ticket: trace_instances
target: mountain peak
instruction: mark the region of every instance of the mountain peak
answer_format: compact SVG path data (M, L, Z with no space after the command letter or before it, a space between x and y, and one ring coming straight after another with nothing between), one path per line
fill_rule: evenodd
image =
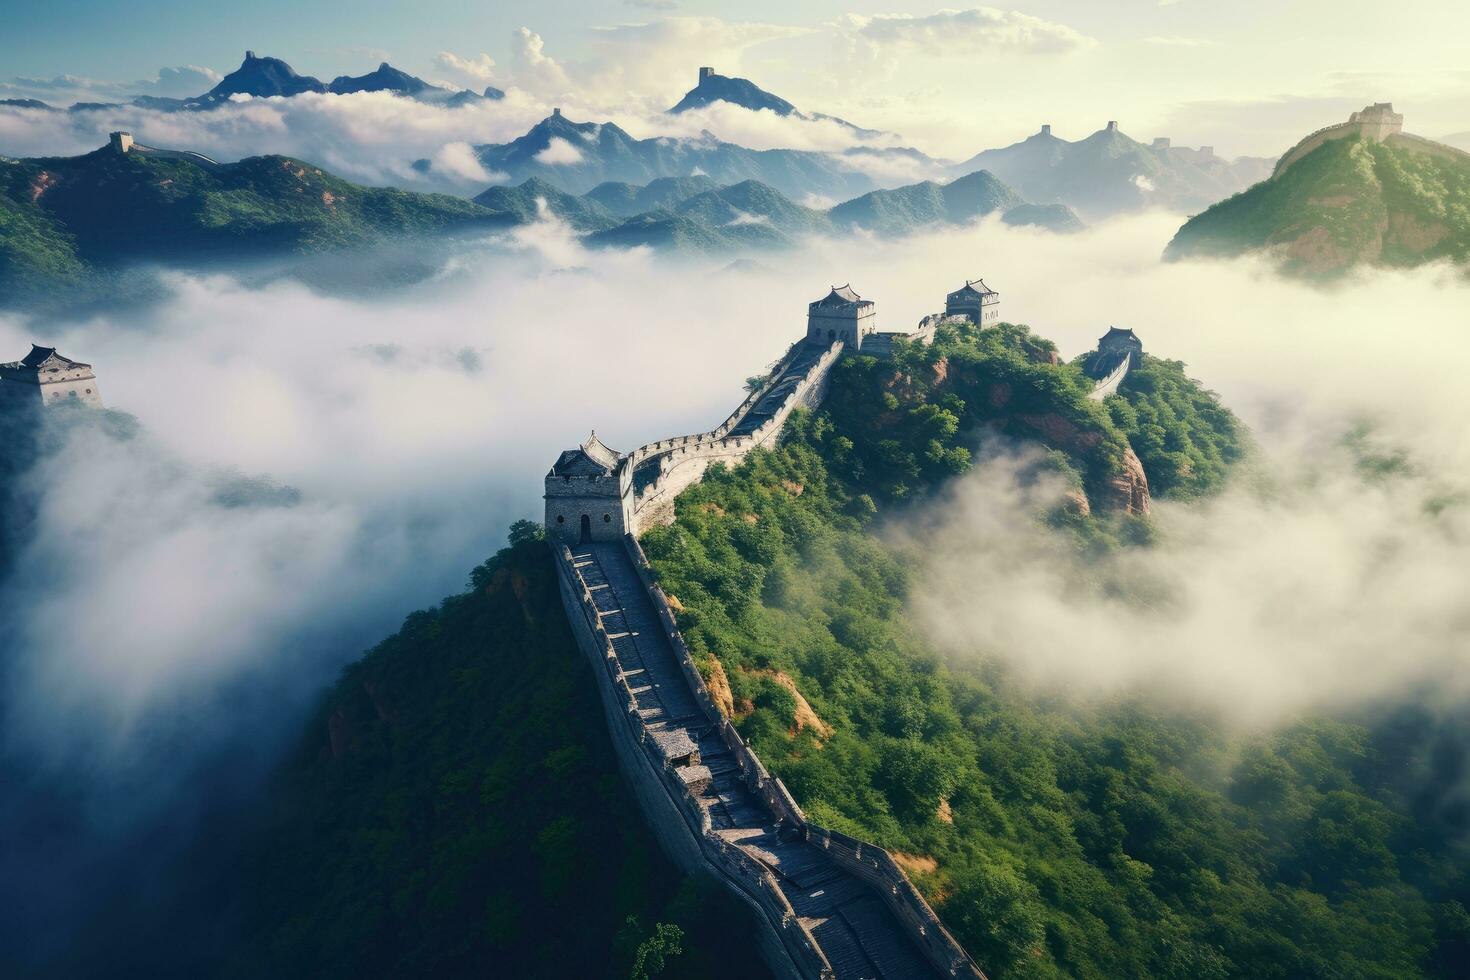
M375 71L361 76L339 76L332 81L327 90L336 94L348 94L362 92L388 91L406 95L416 95L436 87L429 83L392 66L384 60Z
M241 66L226 76L199 101L207 102L226 102L230 96L239 94L257 97L290 96L307 92L327 92L328 87L315 77L299 75L289 64L277 58L257 56L253 50L247 50Z
M782 116L799 115L795 105L762 89L747 79L723 76L710 67L700 67L697 86L690 90L669 112L675 114L723 101L755 111L768 109Z

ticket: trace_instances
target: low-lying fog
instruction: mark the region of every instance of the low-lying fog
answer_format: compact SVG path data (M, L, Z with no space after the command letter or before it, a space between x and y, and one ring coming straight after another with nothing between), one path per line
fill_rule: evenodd
M1110 693L1147 682L1267 723L1298 709L1399 692L1432 675L1442 688L1465 683L1470 533L1461 494L1469 486L1467 284L1445 270L1367 274L1330 292L1277 280L1259 263L1160 266L1158 256L1179 218L1150 214L1065 238L998 224L890 242L862 237L765 259L772 269L734 272L631 254L587 253L554 225L520 231L507 255L458 261L439 281L362 300L325 297L290 283L249 289L227 278L173 278L170 298L150 309L63 323L0 316L0 356L21 357L33 340L95 365L105 403L138 417L141 434L124 442L84 430L28 479L41 495L37 522L0 597L4 760L25 778L0 791L7 824L37 798L60 799L73 829L25 844L5 833L0 903L65 930L65 904L105 862L97 854L187 822L200 786L253 786L323 683L410 612L462 587L469 569L499 547L510 520L539 516L541 477L558 452L596 431L616 449L715 425L742 397L742 380L769 365L804 328L805 303L844 281L876 301L884 328L907 328L967 277L982 276L1002 294L1003 318L1028 323L1074 357L1113 324L1134 328L1152 353L1182 360L1252 426L1274 493L1242 488L1203 508L1158 505L1159 548L1085 568L1034 525L1041 489L1019 487L1004 454L966 479L912 532L933 544L919 611L947 652L1005 657L1036 682ZM1357 419L1373 420L1380 444L1406 448L1418 468L1399 481L1366 481L1352 471L1339 437ZM1124 582L1123 598L1102 598L1104 576ZM1430 517L1427 499L1453 502ZM229 773L206 763L230 756Z

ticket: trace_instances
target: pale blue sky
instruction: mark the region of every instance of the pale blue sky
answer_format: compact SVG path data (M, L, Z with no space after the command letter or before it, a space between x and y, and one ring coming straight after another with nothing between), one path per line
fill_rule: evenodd
M183 0L0 0L6 30L0 37L0 83L17 76L48 77L64 73L124 83L154 77L165 66L200 65L222 73L237 67L245 48L287 59L298 71L324 78L370 70L382 59L431 79L521 87L553 100L552 82L517 62L515 34L524 27L541 37L544 55L566 68L567 85L588 104L657 103L686 90L698 63L745 74L805 108L839 113L863 124L899 129L919 143L941 143L958 127L972 143L990 129L1007 138L1047 121L1079 136L1116 117L1139 138L1164 134L1237 152L1280 152L1279 141L1299 127L1327 124L1348 108L1379 99L1395 101L1409 114L1409 127L1432 137L1470 127L1470 5L1450 0L1231 0L1040 0L998 5L986 30L967 32L934 17L952 2L899 0L877 3L684 0L674 4L540 0L534 3L493 3L482 0L260 0L239 4L205 4ZM496 65L484 78L456 77L434 61L445 50L469 59L487 53ZM602 28L653 22L643 32Z

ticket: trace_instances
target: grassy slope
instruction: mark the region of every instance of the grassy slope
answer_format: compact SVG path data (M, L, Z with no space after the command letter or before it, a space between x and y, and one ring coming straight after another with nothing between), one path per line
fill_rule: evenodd
M325 701L276 787L274 828L258 846L257 873L249 888L247 941L239 945L230 975L338 977L626 976L634 947L662 920L684 929L686 953L673 959L664 977L763 976L747 914L709 881L682 878L659 854L618 771L590 670L567 630L545 544L527 539L474 571L471 590L408 618L401 630L348 669ZM626 928L628 915L638 916L639 930Z
M1395 789L1386 745L1365 728L1319 720L1243 746L1227 742L1205 719L1170 716L1136 702L1079 708L1049 703L1011 685L999 663L940 664L905 611L914 556L896 552L866 527L888 477L851 471L854 448L872 423L839 407L880 397L885 385L855 360L836 374L823 417L798 420L781 450L758 453L734 472L717 468L679 499L676 524L648 532L643 540L663 583L682 605L681 625L707 677L727 677L737 723L773 772L785 780L812 818L917 857L911 872L957 935L994 977L1447 977L1470 932L1470 917L1448 897L1466 892L1465 874L1445 854L1444 839L1427 842L1405 818L1409 797ZM776 673L790 678L831 734L819 733ZM910 432L900 448L920 451Z
M1444 257L1460 263L1470 260L1470 163L1448 160L1354 137L1326 142L1290 167L1285 173L1215 205L1185 223L1168 247L1166 258L1232 255L1277 246L1286 251L1286 269L1301 273L1335 273L1361 261L1394 266L1410 266Z

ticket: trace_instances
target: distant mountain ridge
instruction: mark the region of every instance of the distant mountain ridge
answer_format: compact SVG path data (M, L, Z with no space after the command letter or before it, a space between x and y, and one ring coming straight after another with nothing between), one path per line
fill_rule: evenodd
M578 196L539 178L486 190L474 200L356 185L305 162L282 156L255 157L223 164L195 152L146 147L117 132L111 145L78 157L0 160L0 302L83 304L112 293L110 279L135 265L164 262L194 269L254 259L310 255L462 232L478 234L527 224L549 213L569 223L594 247L649 246L664 249L716 252L789 248L808 236L863 230L893 236L967 223L987 214L1065 232L1081 226L1066 208L1031 205L989 173L977 172L943 185L930 182L871 193L829 210L803 206L769 185L751 178L722 186L707 176L658 179L640 187L606 183Z
M1099 218L1156 206L1182 211L1196 211L1239 191L1268 174L1273 161L1267 158L1239 158L1230 162L1215 155L1211 147L1192 148L1174 147L1168 139L1155 139L1149 146L1129 138L1111 120L1106 127L1077 142L1068 141L1053 135L1049 124L1021 142L982 152L951 168L952 173L986 169L1036 203L1065 203L1087 218Z
M529 221L548 213L586 234L588 243L600 247L644 246L674 250L714 251L791 248L803 237L858 229L892 237L965 224L995 212L1011 225L1035 225L1061 234L1083 229L1081 221L1064 205L1031 205L993 175L980 171L944 184L927 181L899 188L875 191L825 210L800 205L770 186L754 179L720 187L707 177L658 179L642 188L616 183L603 184L580 196L570 194L540 178L530 178L520 185L492 187L474 199L479 205Z
M798 200L813 195L840 199L874 189L874 180L841 154L785 149L753 150L706 133L697 138L656 137L637 139L613 123L573 122L556 109L521 136L507 143L476 146L476 157L488 170L506 174L516 184L532 177L542 178L573 194L584 194L609 180L641 186L663 177L707 176L722 186L755 178Z
M114 145L81 156L0 161L0 295L3 300L65 299L80 302L90 293L106 293L108 276L133 264L166 261L196 268L214 262L293 254L304 255L381 243L400 238L509 227L520 219L455 197L356 185L302 161L280 156L262 156L224 165L190 152Z
M249 96L254 98L289 97L305 94L352 94L362 92L388 92L418 101L453 107L479 101L504 99L504 91L488 86L482 93L440 87L382 62L376 70L360 76L340 75L327 84L316 77L298 74L286 61L272 57L260 57L248 49L240 67L227 75L208 92L189 98L138 96L129 103L138 107L167 112L208 110L228 104L234 96ZM0 105L53 110L58 109L38 99L0 100ZM112 104L75 103L67 111L114 108Z

